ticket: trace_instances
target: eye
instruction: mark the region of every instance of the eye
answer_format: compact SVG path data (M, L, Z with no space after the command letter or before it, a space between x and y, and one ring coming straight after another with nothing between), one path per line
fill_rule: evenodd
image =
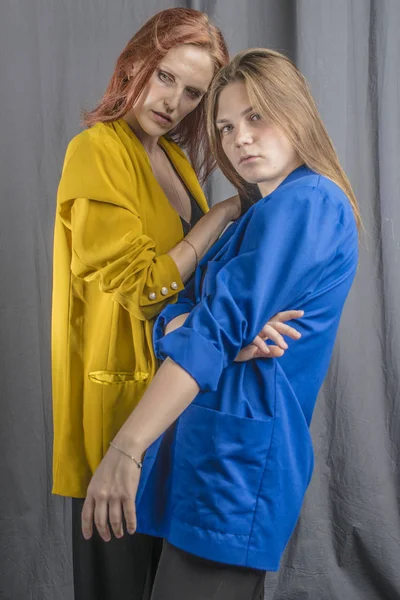
M219 130L220 135L226 135L231 132L232 129L232 125L226 125L222 127Z
M253 121L257 121L261 119L261 117L258 113L254 113L250 116L250 120Z
M197 90L188 88L187 91L188 95L193 99L198 99L201 95L201 93Z
M172 83L173 81L171 77L166 73L162 71L159 71L158 74L159 79L163 82L168 83Z

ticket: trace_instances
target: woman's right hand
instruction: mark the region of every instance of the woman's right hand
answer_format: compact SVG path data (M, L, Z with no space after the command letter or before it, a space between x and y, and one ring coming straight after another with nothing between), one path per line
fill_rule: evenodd
M288 347L282 335L285 335L294 340L300 339L301 335L296 329L286 324L287 321L300 318L304 315L304 311L298 310L291 310L278 313L269 321L265 325L256 337L251 344L241 350L235 359L235 362L243 362L257 358L277 358L282 356ZM269 339L277 345L267 345L265 341Z

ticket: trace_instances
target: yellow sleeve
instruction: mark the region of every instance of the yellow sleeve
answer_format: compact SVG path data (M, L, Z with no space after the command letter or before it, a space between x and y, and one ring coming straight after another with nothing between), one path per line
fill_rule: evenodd
M65 226L71 230L71 247L72 252L71 269L74 275L87 281L97 280L101 291L112 294L113 298L136 317L142 320L152 319L169 303L176 298L178 292L184 288L177 266L168 254L157 255L155 241L145 234L139 213L136 194L136 183L133 171L123 147L113 140L89 136L90 130L74 139L68 150L58 193L60 215Z

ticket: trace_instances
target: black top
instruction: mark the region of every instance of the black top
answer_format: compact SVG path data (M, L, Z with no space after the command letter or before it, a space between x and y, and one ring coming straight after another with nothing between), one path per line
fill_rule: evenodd
M199 221L204 214L202 210L194 198L192 194L188 191L190 199L191 207L191 219L189 224L183 217L180 217L184 234L185 237L194 225Z
M187 192L190 199L191 207L191 219L189 224L181 215L180 217L182 225L184 236L186 236L194 225L199 221L204 214L202 210L191 193L186 184L177 171L174 165L167 154L164 150L166 156L175 172L178 177L182 183Z

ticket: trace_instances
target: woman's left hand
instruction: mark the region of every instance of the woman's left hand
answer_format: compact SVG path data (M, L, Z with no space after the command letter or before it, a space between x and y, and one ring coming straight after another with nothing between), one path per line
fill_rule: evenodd
M110 524L115 537L119 538L123 536L123 518L125 520L128 533L133 534L136 529L136 515L135 500L141 472L135 462L115 449L110 447L92 478L87 493L82 512L82 532L85 539L90 539L93 532L93 521L103 540L107 542L111 540Z
M234 362L244 362L256 358L277 358L283 355L288 346L282 336L285 335L294 340L300 339L301 335L296 329L286 324L286 322L295 319L299 319L304 315L304 311L293 310L277 313L271 320L267 322L251 344L241 350L237 356ZM269 339L277 345L267 345L266 342Z

